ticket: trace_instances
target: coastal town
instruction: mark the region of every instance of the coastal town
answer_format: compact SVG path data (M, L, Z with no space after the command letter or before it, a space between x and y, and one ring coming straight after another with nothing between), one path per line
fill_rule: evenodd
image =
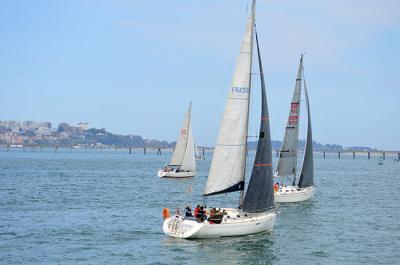
M174 146L175 142L162 141L151 139L144 139L140 136L132 134L126 135L121 135L110 133L103 128L99 129L93 128L89 128L89 122L80 122L74 126L67 123L63 122L54 127L51 122L45 121L28 121L4 120L0 122L0 144L5 145L9 145L13 147L21 147L24 145L39 145L78 146L82 145L87 146L100 146L137 147L146 147L169 148Z

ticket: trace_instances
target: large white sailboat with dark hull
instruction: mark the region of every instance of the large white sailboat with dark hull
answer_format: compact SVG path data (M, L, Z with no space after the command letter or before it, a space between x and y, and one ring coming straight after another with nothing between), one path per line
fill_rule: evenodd
M190 103L188 110L185 116L183 124L174 150L169 164L162 169L158 171L158 177L181 178L194 177L196 174L196 168L195 147L192 130L191 123L191 109L192 103Z
M261 59L258 55L262 85L262 94L261 98L262 104L259 140L255 159L247 191L244 196L246 160L246 149L248 133L249 104L251 89L251 78L253 47L253 40L255 29L255 0L253 0L252 12L249 18L245 35L243 39L239 56L232 81L232 85L229 90L209 174L203 196L209 196L240 191L240 206L236 208L219 208L219 222L208 208L205 212L209 219L202 219L177 215L171 216L165 215L163 230L168 236L183 238L207 238L248 235L272 230L276 217L273 188L272 155L267 103L262 68ZM256 38L258 51L259 54L258 40Z
M284 139L280 153L276 174L280 179L280 184L275 191L275 200L280 203L285 202L296 202L308 200L313 197L315 187L314 186L313 157L312 132L310 108L307 87L304 79L303 56L301 56L299 68L297 76L295 89L292 100L290 110L288 121L286 126ZM301 91L302 83L304 80L304 87L305 99L307 110L307 130L305 144L304 155L298 183L296 185L297 173L298 136L299 132L300 111ZM289 179L291 183L285 184Z

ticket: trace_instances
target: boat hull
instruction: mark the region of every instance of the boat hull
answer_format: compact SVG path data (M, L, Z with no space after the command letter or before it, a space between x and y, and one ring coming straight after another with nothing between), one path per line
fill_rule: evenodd
M172 171L167 172L163 170L159 170L158 173L158 177L163 178L186 178L193 177L197 174L196 173L195 171L182 171L178 172Z
M314 194L315 187L313 186L308 187L304 188L298 188L298 186L288 186L280 188L279 187L279 191L275 192L275 202L280 203L299 202L308 200L312 198Z
M271 211L263 213L248 213L242 212L236 209L226 209L228 213L220 224L210 223L208 221L198 222L193 219L187 219L181 216L175 216L165 219L163 226L163 232L170 236L181 238L212 238L236 236L241 236L255 234L267 231L272 231L276 215L275 211Z

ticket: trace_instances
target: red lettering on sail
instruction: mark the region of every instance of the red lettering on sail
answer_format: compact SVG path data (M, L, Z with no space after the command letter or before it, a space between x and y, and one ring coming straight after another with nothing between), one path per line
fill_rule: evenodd
M291 115L290 117L289 115L288 124L291 125L296 125L298 122L298 116L296 115Z
M298 111L299 103L291 103L291 113L298 113Z

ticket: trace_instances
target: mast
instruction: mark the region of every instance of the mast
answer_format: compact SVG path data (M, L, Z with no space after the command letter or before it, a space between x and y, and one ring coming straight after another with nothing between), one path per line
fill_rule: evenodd
M224 111L222 117L217 140L208 178L204 192L204 196L244 190L245 169L247 140L248 130L248 124L250 85L250 80L252 64L253 39L255 12L255 0L253 0L252 12L248 19L246 30L241 45L240 51L233 76L231 86L228 91Z
M266 93L264 76L258 39L257 32L255 32L258 59L261 83L261 97L262 101L261 108L261 116L259 138L256 155L247 191L243 204L243 210L247 212L263 212L274 207L273 175L272 168L272 151L270 131L269 117Z
M293 183L295 182L296 176L297 160L298 140L299 126L300 108L302 71L303 71L303 56L302 54L300 61L299 67L297 75L295 88L292 99L291 104L288 120L286 125L284 138L281 149L277 169L278 176L282 177L294 175Z

